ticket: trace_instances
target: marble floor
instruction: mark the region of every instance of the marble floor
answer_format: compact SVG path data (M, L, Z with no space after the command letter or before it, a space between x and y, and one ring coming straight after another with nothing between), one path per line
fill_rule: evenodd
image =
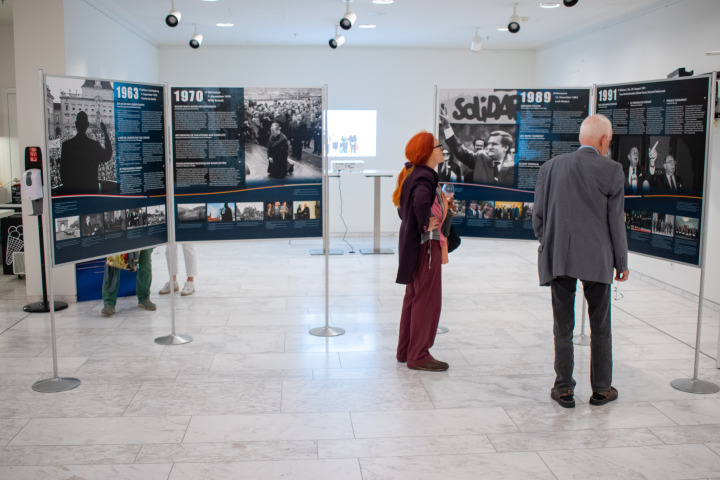
M632 277L613 294L614 380L620 400L603 407L589 406L589 346L576 346L577 408L564 410L549 399L553 357L549 289L537 287L534 242L465 239L443 272L444 292L441 324L450 331L437 337L433 354L451 365L447 373L413 372L395 361L394 351L403 287L394 283L397 256L349 254L349 245L333 240L346 254L330 257L329 324L346 329L346 334L331 338L311 336L308 330L325 324L325 257L308 255L311 248L321 248L320 240L260 241L197 245L200 271L195 295L175 298L176 333L193 336L191 344L160 346L152 340L172 333L170 298L156 294L167 279L164 247L153 253L155 312L139 310L135 298L120 299L115 317L100 317L100 301L73 304L56 315L59 374L81 379L80 387L63 393L34 393L33 382L53 376L49 315L21 312L26 301L23 281L13 276L0 278L0 479L270 480L581 479L720 479L720 394L696 395L672 389L671 380L693 377L697 303ZM720 384L720 371L716 367L719 312L706 307L698 377ZM355 250L372 247L370 238L349 239ZM382 246L395 246L396 239L388 236Z

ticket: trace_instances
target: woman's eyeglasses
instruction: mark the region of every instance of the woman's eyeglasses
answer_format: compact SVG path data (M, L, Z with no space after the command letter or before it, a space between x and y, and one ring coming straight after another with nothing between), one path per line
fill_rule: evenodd
M434 148L441 148L442 146L442 144L439 144L433 147Z

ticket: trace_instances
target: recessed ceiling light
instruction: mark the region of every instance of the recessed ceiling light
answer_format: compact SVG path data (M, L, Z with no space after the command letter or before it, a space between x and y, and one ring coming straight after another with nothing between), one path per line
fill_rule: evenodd
M233 27L234 25L233 23L225 22L220 22L215 24L218 27ZM213 0L203 0L206 1L215 1Z
M376 25L372 24L362 24L358 26L358 28L365 29L372 29L376 28Z
M497 31L509 31L508 27L499 27L498 26Z
M394 3L394 0L372 0L372 3L381 5L385 5Z
M553 8L557 8L561 5L559 3L553 2L542 2L538 5L542 8L550 9Z

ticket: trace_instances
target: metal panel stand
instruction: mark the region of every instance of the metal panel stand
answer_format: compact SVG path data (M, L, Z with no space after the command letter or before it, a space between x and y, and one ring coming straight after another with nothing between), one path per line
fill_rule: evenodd
M701 236L699 264L701 270L700 279L695 349L693 378L678 379L671 381L671 387L685 392L699 394L710 394L720 392L720 387L714 383L698 379L699 364L704 296L708 228L707 227L708 212L711 173L711 158L706 155L705 173L704 177L701 224L702 225ZM710 93L708 100L707 113L712 111L716 101L716 95L717 73L713 73L710 79ZM712 152L712 121L711 114L708 113L708 120L706 126L706 152Z
M170 92L167 84L164 84L164 90L165 112L167 112L165 118L165 140L166 154L165 171L167 199L166 203L168 236L168 242L166 248L177 249L177 245L175 242L175 213L174 190L174 168L172 146L171 138L172 130L168 121L168 117L171 111L170 98ZM175 295L173 279L177 274L178 262L175 262L174 268L171 268L170 277L170 305L171 331L170 335L155 338L154 343L160 345L182 345L193 341L193 337L189 335L180 335L176 333L175 310Z
M322 337L332 337L344 334L345 330L340 327L329 327L329 255L332 254L329 245L329 193L328 160L327 155L323 155L322 201L322 217L323 247L322 251L325 256L325 326L313 328L308 331L312 335ZM327 118L326 119L327 111L324 112L324 122L323 134L324 144L327 144L326 138ZM323 92L323 104L327 106L326 87Z
M381 185L381 177L392 177L391 174L375 172L366 172L365 177L374 177L374 218L373 241L373 249L359 249L360 253L364 255L381 254L394 254L393 250L389 248L380 248L380 232L381 228L380 223Z

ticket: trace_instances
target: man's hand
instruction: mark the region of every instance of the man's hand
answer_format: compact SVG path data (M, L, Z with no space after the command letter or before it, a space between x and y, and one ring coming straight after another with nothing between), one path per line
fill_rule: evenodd
M622 282L627 281L629 274L629 270L626 270L621 273L617 273L617 270L616 273L615 280Z
M439 117L440 121L440 125L442 129L445 129L449 127L449 122L446 116L442 114L440 114Z

